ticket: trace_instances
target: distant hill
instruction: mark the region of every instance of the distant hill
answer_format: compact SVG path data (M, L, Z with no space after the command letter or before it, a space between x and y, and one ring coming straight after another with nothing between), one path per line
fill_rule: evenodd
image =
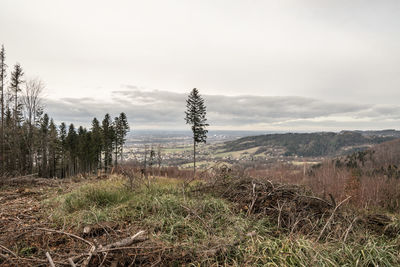
M376 145L366 150L353 153L336 159L336 167L344 166L350 168L359 168L364 173L369 175L382 174L388 177L393 177L400 178L400 139L390 141Z
M238 139L233 141L225 142L222 148L225 152L238 151L259 147L255 154L263 153L272 149L277 149L281 150L284 156L295 156L314 157L335 156L342 155L367 149L373 145L396 139L400 137L400 132L393 130L386 130L382 131L343 131L338 133L330 132L302 133L271 134L255 136L250 136Z

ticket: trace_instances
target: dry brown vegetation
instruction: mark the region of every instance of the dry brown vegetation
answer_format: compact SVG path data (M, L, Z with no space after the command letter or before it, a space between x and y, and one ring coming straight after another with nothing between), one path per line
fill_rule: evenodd
M259 178L264 178L276 182L300 185L303 185L310 189L316 196L327 199L331 194L338 202L350 196L349 203L358 208L369 209L380 209L392 211L398 210L400 206L400 140L395 140L375 146L371 150L332 160L332 159L325 160L321 164L312 166L296 166L288 164L280 164L267 168L249 168L243 171L247 176Z

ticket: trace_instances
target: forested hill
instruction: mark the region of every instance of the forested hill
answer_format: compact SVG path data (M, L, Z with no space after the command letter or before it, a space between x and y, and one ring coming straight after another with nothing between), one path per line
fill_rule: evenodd
M398 138L397 135L388 135L378 132L374 135L369 132L365 134L359 131L344 131L339 133L329 132L305 133L268 134L266 135L250 136L224 143L223 150L227 151L239 151L259 147L259 148L255 154L262 153L272 148L276 148L284 150L284 156L301 156L312 157L331 156L345 154L359 150L363 150L371 145L389 141Z

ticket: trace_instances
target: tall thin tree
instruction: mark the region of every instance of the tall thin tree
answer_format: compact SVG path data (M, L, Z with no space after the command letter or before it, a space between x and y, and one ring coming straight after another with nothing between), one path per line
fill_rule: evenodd
M111 167L112 162L113 142L115 136L113 127L110 115L107 113L104 118L102 122L102 133L103 141L104 161L104 165L105 171L107 174L109 167Z
M11 74L10 87L12 91L13 95L14 103L14 120L15 125L17 125L19 121L19 111L18 94L21 90L21 85L24 81L23 80L24 73L19 63L14 64L14 69Z
M191 129L193 133L193 158L194 164L193 162L194 178L196 174L196 145L199 143L206 143L207 136L208 130L205 128L210 125L207 124L206 113L206 107L204 103L204 99L201 96L196 88L194 88L189 95L186 102L186 106L187 110L185 112L186 117L185 118L186 124L191 124Z
M5 63L5 52L4 45L2 45L0 52L0 86L1 94L0 98L1 104L1 139L0 143L1 155L1 170L2 174L4 172L5 162L4 145L5 147L4 140L5 142L4 137L5 137L4 132L4 113L5 109L4 92L4 88L6 73L6 69L7 65Z
M44 88L44 83L40 79L36 78L37 79L32 79L28 80L25 84L24 90L22 93L22 101L24 113L25 120L28 125L27 143L29 154L28 165L29 163L28 169L31 171L33 167L34 145L34 127L36 122L43 111L42 96Z
M101 170L101 161L102 143L102 129L100 125L100 122L96 119L98 118L94 118L92 121L92 126L91 130L92 134L92 148L95 155L94 156L94 160L95 166L97 170Z
M119 155L122 162L123 158L123 147L126 141L126 136L130 129L127 119L126 113L122 112L116 120L115 132L116 138L117 149L116 152L116 157Z

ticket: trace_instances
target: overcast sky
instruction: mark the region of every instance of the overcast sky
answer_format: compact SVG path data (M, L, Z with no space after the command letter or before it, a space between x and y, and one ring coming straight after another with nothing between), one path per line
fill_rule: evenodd
M46 111L58 121L62 121L87 124L93 116L103 117L109 111L113 116L122 111L126 112L133 129L186 129L184 122L185 97L193 87L198 88L205 99L212 129L308 131L358 129L400 128L400 0L250 0L202 0L196 1L144 0L138 1L64 0L0 0L0 43L5 44L8 66L20 62L28 77L39 77L46 83Z

